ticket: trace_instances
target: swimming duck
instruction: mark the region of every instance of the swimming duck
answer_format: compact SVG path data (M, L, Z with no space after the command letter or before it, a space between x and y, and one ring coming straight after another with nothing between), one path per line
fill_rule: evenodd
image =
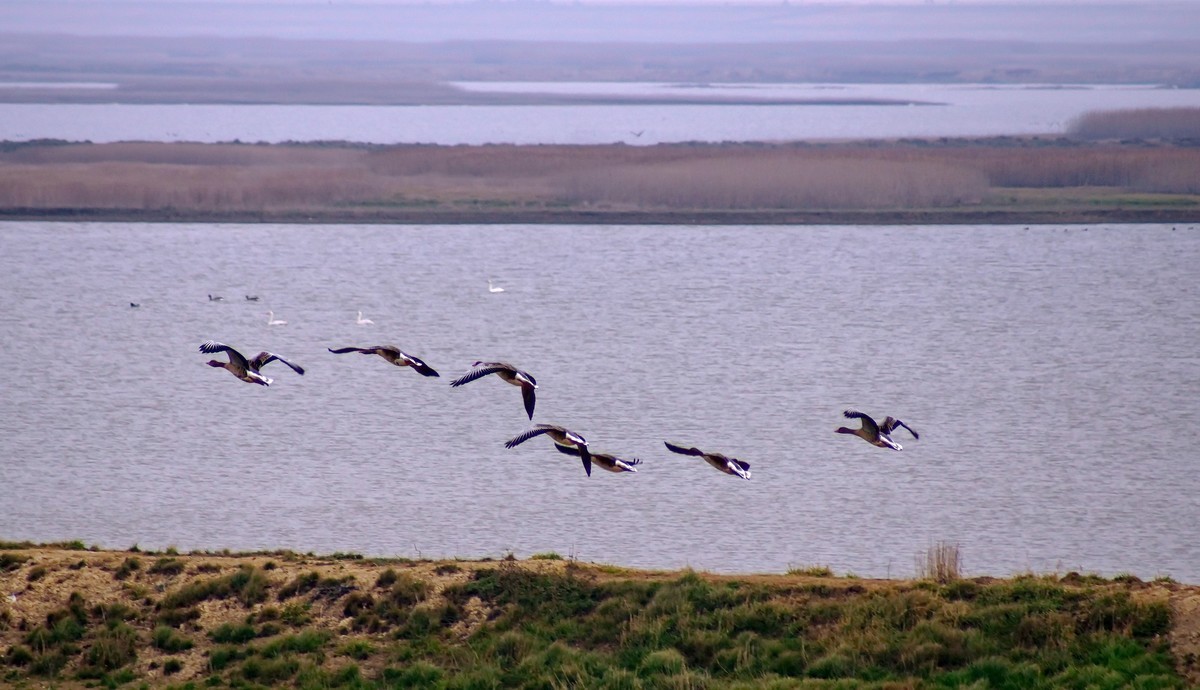
M713 467L727 474L738 476L749 481L751 474L749 469L751 464L735 458L731 458L719 453L704 452L695 447L685 448L664 441L668 450L676 453L701 457Z
M572 447L578 449L586 474L590 477L591 467L591 457L587 441L582 436L557 425L543 424L538 424L506 442L505 447L510 449L536 436L544 434L549 436L557 445Z
M627 472L638 472L636 466L641 464L641 460L636 458L626 460L607 454L594 453L588 452L593 463L606 470L614 473ZM580 457L580 450L576 447L560 445L556 443L555 447L560 453Z
M270 326L276 326L287 325L287 320L275 319L273 311L269 311L267 325Z
M882 423L878 423L869 416L856 410L848 409L843 413L846 418L860 419L862 424L860 428L852 429L845 427L840 427L834 431L838 433L855 435L878 447L900 451L904 448L900 445L889 436L897 427L903 427L918 440L920 435L903 422L890 416L886 417Z
M372 325L374 324L373 320L363 317L363 312L359 311L357 315L356 324L359 325Z
M410 366L425 377L440 377L439 373L420 359L404 352L392 345L386 346L375 346L363 348L353 347L348 347L336 349L327 348L331 353L340 354L352 352L358 352L364 354L377 354L387 361L397 366Z
M246 382L269 386L274 380L264 376L260 372L260 368L273 361L279 361L286 365L300 375L304 375L304 368L291 363L275 354L265 351L258 353L253 359L248 360L239 352L235 349L222 343L209 340L199 346L199 352L211 354L223 351L229 355L229 361L210 360L207 364L213 367L225 368L237 378Z
M451 382L451 387L457 387L484 376L495 373L503 380L521 388L525 409L530 420L532 420L535 404L535 391L538 386L532 375L509 364L501 362L489 362L477 361L472 364L473 370L467 373Z
M488 283L488 288L490 293L498 293L506 291L503 287L495 286L493 284L493 280L489 278Z
M259 301L260 297L256 295L254 296L249 295L245 295L245 300L250 301Z
M211 301L224 301L224 298L220 296L215 296L211 294L208 294L208 300Z
M129 304L131 308L138 308L141 306L140 303L130 302Z

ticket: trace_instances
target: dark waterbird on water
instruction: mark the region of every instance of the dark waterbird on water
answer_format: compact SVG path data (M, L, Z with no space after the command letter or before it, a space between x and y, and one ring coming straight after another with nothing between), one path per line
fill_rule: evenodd
M535 392L538 386L532 375L507 363L476 361L472 366L472 370L451 382L451 387L457 387L487 375L496 374L504 381L521 388L525 409L530 420L532 420L535 404Z
M893 440L890 435L895 429L901 427L907 430L917 440L920 435L899 419L888 416L880 424L864 413L849 408L843 413L846 418L861 420L861 427L856 429L840 427L834 431L838 433L855 435L875 446L899 451L903 448L900 444Z
M369 355L374 354L378 355L391 364L402 367L406 366L411 367L419 373L427 377L439 377L438 372L417 357L407 354L394 345L362 347L348 347L336 349L327 348L331 353L340 354L355 352Z
M590 476L591 468L591 457L587 441L580 435L560 426L547 424L538 424L506 442L505 447L510 449L536 436L545 434L551 438L557 445L571 447L577 449L587 475Z
M269 386L274 380L264 376L260 372L260 368L273 361L278 361L288 366L299 375L304 375L304 369L271 352L264 351L257 354L254 358L249 360L235 349L222 343L209 340L199 346L199 352L211 354L222 352L228 353L229 361L210 360L207 364L212 367L225 368L237 378L246 382Z

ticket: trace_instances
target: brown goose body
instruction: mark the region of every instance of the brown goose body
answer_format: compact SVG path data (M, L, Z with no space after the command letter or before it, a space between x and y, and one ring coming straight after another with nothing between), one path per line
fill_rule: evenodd
M848 409L842 413L847 418L861 420L861 426L856 429L840 427L834 431L837 433L855 435L875 446L893 450L902 450L903 446L891 438L891 434L898 428L905 428L915 439L919 439L919 434L899 419L888 416L881 422L877 422L870 416L856 410Z
M530 420L532 420L536 399L537 382L532 375L508 363L476 361L472 366L472 370L451 382L451 387L457 387L487 375L495 374L504 381L521 388L525 409Z
M595 453L589 451L589 455L593 464L603 469L615 473L630 472L637 473L637 466L641 464L641 460L636 458L626 460L609 454ZM577 457L581 455L580 449L573 446L566 446L556 443L555 448L561 453Z
M393 365L402 367L407 366L412 368L425 377L439 377L439 373L422 360L404 352L394 345L385 346L357 347L348 347L336 349L327 348L331 353L340 354L352 352L356 352L369 355L373 354L378 355Z
M694 447L685 448L668 442L664 442L669 451L681 454L701 457L711 466L720 471L727 474L749 480L751 475L749 463L714 452L706 452Z
M591 456L587 441L584 437L561 426L548 424L538 424L506 442L505 447L510 449L530 439L540 435L548 435L556 445L569 447L577 449L587 475L590 476L591 470Z
M268 386L274 381L260 373L261 368L272 361L278 361L288 366L299 375L304 375L304 369L271 352L264 351L259 353L252 359L248 359L234 348L222 343L210 340L200 344L199 352L211 354L222 352L228 354L229 360L225 362L218 360L210 360L207 364L213 367L224 368L241 381Z

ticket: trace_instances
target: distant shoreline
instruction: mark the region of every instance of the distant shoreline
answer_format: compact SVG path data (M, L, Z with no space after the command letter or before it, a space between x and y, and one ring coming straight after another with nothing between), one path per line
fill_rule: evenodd
M1049 225L1110 224L1200 224L1200 209L1131 209L1098 211L986 210L953 209L917 211L830 210L826 211L785 210L730 211L600 211L520 210L515 211L435 209L402 211L361 209L341 210L259 212L212 212L172 210L132 211L117 209L0 209L0 221L161 223L266 224L322 225L329 224L440 225L760 225Z

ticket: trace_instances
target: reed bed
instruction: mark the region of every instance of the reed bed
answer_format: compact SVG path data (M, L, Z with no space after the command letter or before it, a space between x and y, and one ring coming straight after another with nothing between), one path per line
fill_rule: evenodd
M937 542L929 547L926 552L917 557L916 570L917 578L932 580L942 584L962 578L962 566L960 549L958 545L945 542Z
M1069 129L1070 134L1079 139L1095 141L1104 140L1183 140L1200 141L1200 108L1140 108L1093 112L1085 114L1072 123Z
M304 210L414 205L458 206L483 203L584 208L711 210L972 208L998 188L1108 188L1148 194L1200 194L1200 147L1105 144L1083 145L1067 141L1003 140L996 142L886 142L843 144L680 144L639 147L620 145L574 146L369 146L335 143L316 145L180 144L145 143L46 145L11 145L0 153L0 209L118 209L145 211L168 209L199 212Z

